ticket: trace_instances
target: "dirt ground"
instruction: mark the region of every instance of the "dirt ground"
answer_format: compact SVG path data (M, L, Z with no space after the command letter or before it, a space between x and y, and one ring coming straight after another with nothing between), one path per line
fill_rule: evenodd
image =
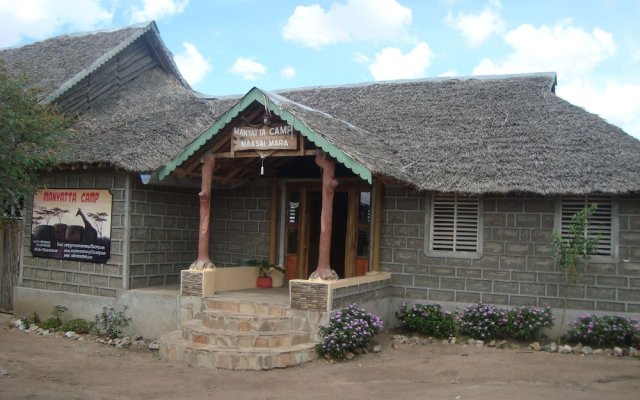
M199 369L163 362L151 353L118 349L94 342L38 336L9 329L6 316L0 316L0 365L9 375L0 375L0 399L234 399L238 400L251 399L477 399L607 399L640 399L640 359L552 354L519 350L505 350L457 345L432 344L391 349L391 332L387 332L377 341L383 345L382 353L360 355L350 362L333 364L320 360L295 368L260 372Z

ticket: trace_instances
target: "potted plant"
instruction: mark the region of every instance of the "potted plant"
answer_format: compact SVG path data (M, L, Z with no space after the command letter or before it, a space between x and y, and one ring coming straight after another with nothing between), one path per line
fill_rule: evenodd
M254 260L247 264L252 265L257 265L259 268L259 275L257 278L257 288L271 288L273 284L272 278L270 275L275 271L279 271L280 273L284 273L285 269L281 267L264 260L260 263Z

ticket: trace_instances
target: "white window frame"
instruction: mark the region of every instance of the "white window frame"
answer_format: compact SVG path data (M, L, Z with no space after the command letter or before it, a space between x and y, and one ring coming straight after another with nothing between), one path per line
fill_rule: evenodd
M611 207L610 234L610 255L592 255L589 262L602 263L617 262L619 255L619 246L618 235L619 229L618 206L617 198L609 195L591 194L589 195L571 195L561 196L556 199L554 231L561 232L562 228L562 210L564 201L577 202L575 201L584 202L583 208L589 204L602 202L603 199L610 201Z
M476 198L478 202L477 207L477 216L476 251L453 251L433 250L434 224L434 200L437 194L435 193L427 193L426 198L425 229L424 254L428 256L433 257L465 258L467 259L478 259L482 257L483 245L483 213L484 209L482 196L466 196L455 193L443 193L442 195L454 196L457 205L457 197L470 198L468 197Z

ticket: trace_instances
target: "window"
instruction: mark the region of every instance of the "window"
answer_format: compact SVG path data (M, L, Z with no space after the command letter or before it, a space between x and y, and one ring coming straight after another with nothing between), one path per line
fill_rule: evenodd
M597 208L590 220L587 233L599 237L596 255L609 257L614 255L614 232L613 227L614 205L611 197L604 195L591 195L587 196L563 196L561 200L560 223L560 230L563 238L567 236L569 226L573 215L582 209L593 203L597 203Z
M481 203L478 196L465 196L458 194L444 194L436 193L431 196L429 207L429 236L427 253L455 253L460 256L478 256L481 251L481 221L480 217L481 211Z

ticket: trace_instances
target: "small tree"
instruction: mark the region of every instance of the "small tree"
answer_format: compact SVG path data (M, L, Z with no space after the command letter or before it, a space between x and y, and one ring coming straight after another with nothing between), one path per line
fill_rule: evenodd
M568 289L570 285L580 281L583 277L585 268L591 256L597 249L598 237L589 235L588 230L589 220L597 208L597 204L593 203L574 214L568 227L567 233L564 238L561 233L553 231L552 246L554 257L562 269L564 293L563 300L563 307L560 324L560 331L564 325L568 299Z
M61 148L61 137L64 133L66 119L57 113L53 105L40 102L38 90L29 88L25 79L15 78L8 73L4 65L0 61L0 183L0 206L1 210L0 217L19 218L24 199L30 198L35 190L38 173L56 162L56 156ZM5 223L11 219L0 218L0 224Z

